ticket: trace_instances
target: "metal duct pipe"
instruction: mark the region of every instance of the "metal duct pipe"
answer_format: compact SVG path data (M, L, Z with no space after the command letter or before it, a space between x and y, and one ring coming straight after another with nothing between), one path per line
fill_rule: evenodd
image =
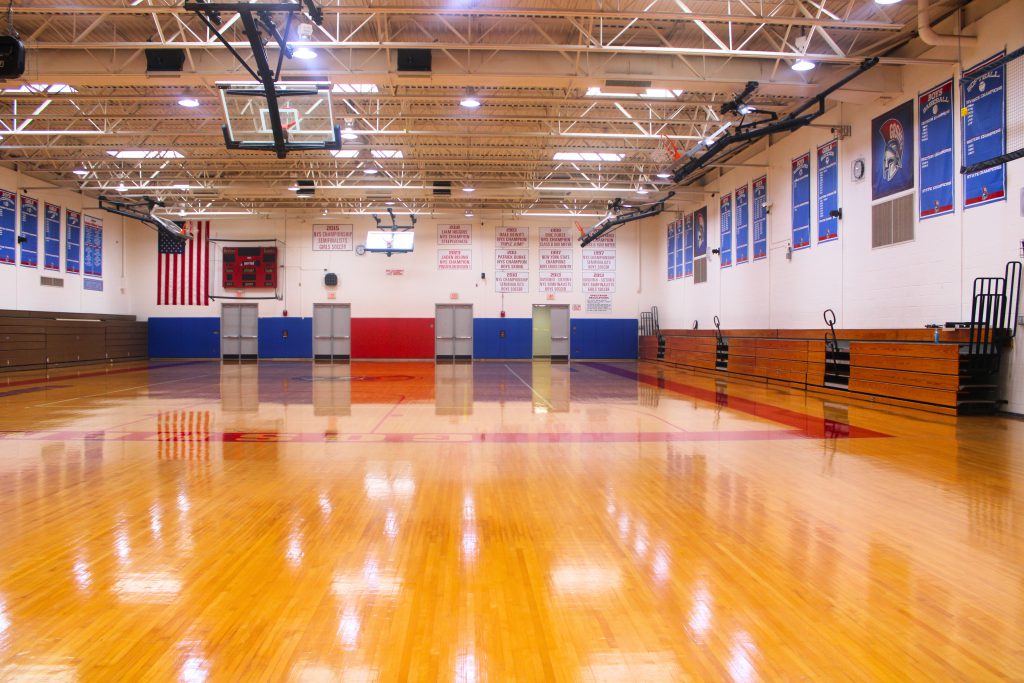
M977 43L977 38L972 36L941 35L932 30L928 0L918 0L918 35L923 42L931 46L974 47Z

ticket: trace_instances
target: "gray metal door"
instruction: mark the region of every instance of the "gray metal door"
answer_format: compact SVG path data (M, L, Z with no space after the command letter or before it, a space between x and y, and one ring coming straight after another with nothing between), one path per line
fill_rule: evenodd
M473 355L473 313L471 305L459 304L436 304L435 309L435 355L437 360L471 360Z
M224 303L222 307L221 326L221 350L222 358L226 360L255 360L258 356L258 308L256 304L230 304Z
M437 304L435 308L435 356L437 360L454 360L455 348L455 314L453 306Z
M570 315L568 306L556 305L550 307L551 333L551 359L568 360L570 345Z
M349 304L314 304L313 319L313 354L315 360L324 361L346 361L350 359L351 339L351 310Z

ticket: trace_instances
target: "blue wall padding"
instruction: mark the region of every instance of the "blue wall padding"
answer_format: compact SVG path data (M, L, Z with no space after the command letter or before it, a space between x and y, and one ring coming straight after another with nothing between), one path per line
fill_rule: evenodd
M572 359L638 359L638 321L634 319L594 319L572 318L570 339Z
M532 354L532 318L474 318L474 357L484 359L515 359L530 358Z
M149 354L151 358L218 358L220 354L220 319L216 317L177 317L173 318L151 317L148 321L148 332Z
M261 317L258 322L258 353L261 358L312 358L312 318L284 317Z

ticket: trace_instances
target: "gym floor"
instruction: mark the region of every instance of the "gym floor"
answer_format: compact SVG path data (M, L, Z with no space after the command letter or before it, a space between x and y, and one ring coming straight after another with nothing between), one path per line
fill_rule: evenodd
M1024 671L1024 471L1021 464L1024 422L1001 418L957 418L849 404L762 384L729 383L648 363L354 363L350 366L283 363L152 362L0 376L0 557L0 680L592 681L929 680L1013 679Z

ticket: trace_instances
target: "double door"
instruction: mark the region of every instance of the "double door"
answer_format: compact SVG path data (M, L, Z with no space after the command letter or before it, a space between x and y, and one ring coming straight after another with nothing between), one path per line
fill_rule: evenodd
M439 361L471 360L473 355L473 313L471 305L457 304L437 304L435 310L435 358Z
M349 304L314 304L313 315L313 353L315 361L330 362L346 362L350 360L351 354L351 310Z
M570 339L570 314L568 305L533 305L533 357L564 361L569 359Z
M222 307L220 328L221 334L221 356L224 361L255 361L258 357L258 308L256 304L224 303Z

